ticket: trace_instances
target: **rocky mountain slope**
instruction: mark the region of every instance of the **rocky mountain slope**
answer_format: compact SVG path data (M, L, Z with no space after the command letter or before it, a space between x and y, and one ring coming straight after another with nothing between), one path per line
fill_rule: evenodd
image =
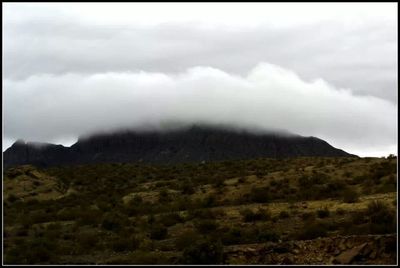
M323 140L313 137L305 137L297 135L270 133L255 134L249 132L205 126L194 126L189 128L163 132L157 131L138 132L134 131L123 131L112 133L100 134L81 139L69 148L61 145L17 142L4 152L4 164L6 168L17 165L30 164L44 167L49 166L109 162L129 162L170 163L194 162L257 158L262 157L271 157L275 158L304 156L343 157L354 156L333 147Z

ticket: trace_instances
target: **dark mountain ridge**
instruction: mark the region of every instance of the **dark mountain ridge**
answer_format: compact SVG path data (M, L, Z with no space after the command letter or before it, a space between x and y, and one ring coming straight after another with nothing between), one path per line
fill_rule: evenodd
M31 164L42 167L107 162L126 162L171 163L213 161L267 157L279 158L284 157L313 156L330 157L349 157L354 156L342 150L333 147L323 140L313 137L305 137L291 134L274 132L254 133L242 130L207 126L192 126L192 127L166 131L149 130L145 131L138 131L128 130L99 134L79 139L75 144L70 147L45 143L35 143L18 141L4 152L4 168L25 164Z

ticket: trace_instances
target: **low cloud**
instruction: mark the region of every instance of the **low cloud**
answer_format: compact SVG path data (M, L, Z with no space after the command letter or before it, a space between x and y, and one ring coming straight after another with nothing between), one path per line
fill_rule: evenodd
M210 67L195 67L179 73L147 72L103 72L92 74L67 73L63 74L36 74L20 80L7 79L3 81L4 91L4 140L13 141L20 138L32 141L53 142L69 144L81 135L98 131L115 129L121 127L139 127L146 124L161 127L172 121L190 124L198 122L225 124L251 128L255 127L267 130L272 129L282 129L305 136L314 136L324 139L334 146L359 155L370 155L394 153L397 147L397 104L370 95L362 96L354 95L350 89L338 88L322 79L310 80L302 78L292 71L279 66L267 63L260 63L243 76Z

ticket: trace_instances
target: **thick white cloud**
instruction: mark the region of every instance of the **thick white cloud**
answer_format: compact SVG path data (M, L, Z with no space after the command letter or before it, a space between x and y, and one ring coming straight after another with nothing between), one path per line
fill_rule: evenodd
M234 4L216 3L116 3L4 3L3 8L3 53L4 125L3 150L18 138L71 145L79 135L101 129L109 129L121 126L136 126L150 123L164 126L168 121L232 123L242 126L285 129L303 135L313 135L325 139L333 145L361 155L386 155L397 151L397 138L398 62L397 3L298 3L238 3Z
M307 79L321 78L340 87L350 88L355 94L376 96L397 103L397 9L395 3L313 4L282 4L278 3L228 4L220 3L176 4L93 4L89 3L57 4L26 4L10 3L4 5L3 42L3 74L6 78L17 80L40 74L64 74L68 73L89 74L112 72L146 71L151 72L181 72L194 66L209 66L233 73L243 75L259 62L269 62L294 70Z
M173 74L142 72L112 72L92 74L33 75L23 80L5 79L4 122L6 139L20 138L39 141L51 141L72 140L80 135L100 130L107 130L119 127L133 127L145 124L160 126L168 121L223 123L267 129L276 128L307 136L316 136L326 140L335 146L356 154L369 155L392 152L397 144L397 107L390 102L371 96L356 96L350 90L337 88L321 79L310 81L306 81L290 70L269 63L261 63L242 76L232 74L210 67L193 67L181 73Z

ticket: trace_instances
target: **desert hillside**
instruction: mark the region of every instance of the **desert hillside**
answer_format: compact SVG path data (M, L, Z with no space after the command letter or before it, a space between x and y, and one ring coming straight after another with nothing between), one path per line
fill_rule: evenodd
M66 167L39 168L29 165L15 167L4 171L4 264L22 264L26 263L45 264L199 264L208 263L231 264L328 264L336 263L373 264L396 264L396 234L397 158L347 158L299 157L286 159L263 158L251 160L239 160L169 165L143 164L96 164Z

